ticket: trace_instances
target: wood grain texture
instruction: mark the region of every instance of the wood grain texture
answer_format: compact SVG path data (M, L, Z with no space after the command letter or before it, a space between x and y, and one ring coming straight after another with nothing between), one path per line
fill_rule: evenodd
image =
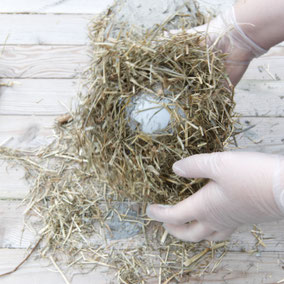
M235 94L236 107L235 111L243 116L282 117L284 116L284 81L246 80L241 80L236 89Z
M0 114L19 115L23 114L46 115L57 115L66 112L66 108L62 104L71 107L71 101L75 99L78 91L82 82L81 80L57 79L6 79L1 83L9 83L14 82L13 87L2 87L0 95ZM284 81L268 81L246 80L242 80L238 86L235 93L236 108L236 112L244 116L279 117L284 117Z
M284 80L284 66L283 62L284 50L283 43L282 43L272 48L271 48L269 52L262 56L253 60L250 64L246 72L243 77L243 79L262 80Z
M37 147L45 145L52 140L53 131L53 127L56 116L25 116L21 115L15 116L0 115L0 144L10 138L12 138L6 145L14 148L25 149L34 149ZM244 129L251 127L252 128L237 136L236 139L238 147L242 151L257 151L265 153L284 154L284 117L279 118L263 117L242 117L240 120ZM0 198L22 198L28 193L28 187L25 181L21 178L24 174L20 168L7 171L6 164L0 165L0 176L1 180L0 191ZM227 150L236 149L235 145L228 145Z
M221 284L219 283L241 284L275 284L284 278L283 263L283 253L262 253L261 257L239 252L230 252L224 257L222 262L214 269L213 273L207 274L201 277L193 277L186 282L195 284L206 283ZM6 284L13 284L17 283L26 284L35 283L48 284L53 283L64 284L65 282L52 266L48 265L48 261L44 260L39 260L32 257L29 261L22 266L17 272L1 279L1 283ZM88 283L111 284L118 283L113 272L103 267L98 270L84 275L78 273L80 270L74 270L66 275L72 284L83 283ZM26 250L20 249L0 249L0 273L3 273L15 267L26 255ZM150 283L158 283L158 279L154 279Z
M64 44L59 46L57 45L40 45L34 44L32 45L5 45L2 49L0 68L0 78L73 78L80 75L81 72L85 69L90 61L90 48L85 45L70 45ZM284 47L274 47L268 54L253 61L244 75L243 80L265 80L284 79ZM61 42L65 40L63 34Z
M240 120L241 124L245 129L250 127L250 129L237 136L237 142L240 147L248 148L257 148L258 146L275 145L284 145L284 118L268 118L262 117L264 118L252 117L242 117Z
M87 46L70 46L66 45L60 46L44 46L38 45L26 46L23 45L19 46L5 46L2 53L0 65L0 78L71 78L78 77L85 68L86 68L89 61L89 55L88 57L89 50Z
M235 146L228 145L230 146L226 147L226 150L239 151L244 151L249 152L249 151L265 153L270 154L278 154L283 155L284 153L284 146L283 144L275 145L269 145L253 144L250 146L236 148Z
M33 0L24 1L20 0L1 0L1 8L0 13L54 13L71 14L69 13L78 14L96 14L101 12L114 2L114 0L106 0L102 1L86 0Z
M25 79L7 80L8 79L0 81L3 83L15 82L12 87L2 87L0 94L0 115L38 115L43 116L52 115L54 116L65 113L74 105L80 86L80 80L66 79Z
M56 117L50 116L7 116L3 115L5 116L0 116L0 144L9 139L12 140L4 145L11 145L14 143L18 143L23 145L30 143L32 145L34 140L41 141L43 142L48 140L53 134L53 128L54 122Z
M95 16L84 14L80 15L56 14L46 14L42 15L34 14L1 14L0 21L0 43L7 45L19 44L40 45L57 44L83 45L88 43L87 27L89 22ZM261 57L264 58L264 66L270 65L267 59L272 53L274 57L283 56L283 42L276 47L273 48L265 55ZM253 68L258 68L257 58L252 64Z
M8 44L34 44L38 45L55 44L86 44L88 39L87 32L87 26L92 16L90 15L61 15L47 14L43 15L31 14L2 14L0 18L0 42Z
M215 268L213 273L206 274L202 277L195 277L190 279L190 283L256 283L274 283L284 278L283 272L284 242L282 234L284 227L284 221L261 225L265 247L259 247L256 253L244 252L255 249L256 240L250 232L251 226L245 226L233 234L229 251L225 256L219 266ZM11 247L19 249L0 249L0 273L4 273L15 267L27 254L26 250L18 248L26 248L35 243L35 235L27 230L22 233L23 223L23 207L19 207L20 201L1 201L0 202L0 219L2 226L0 233L0 245L2 248ZM36 260L34 257L26 263L15 273L5 278L1 279L1 283L16 283L21 279L20 283L33 283L27 281L35 281L37 284L40 278L45 279L39 283L52 283L49 281L56 281L56 283L64 283L59 274L53 273L54 269L47 266L47 261L41 260ZM114 276L112 271L101 268L89 274L85 275L78 274L79 270L75 268L67 274L69 279L73 278L72 283L93 283L94 279L101 281L96 283L110 283Z
M27 248L34 243L36 236L35 232L32 230L24 227L23 216L25 208L22 204L20 200L0 200L0 219L1 223L0 238L0 248ZM251 232L253 225L245 225L239 228L232 236L228 245L228 250L231 252L236 252L240 251L249 252L256 249L259 253L266 252L284 252L284 241L283 236L284 224L284 220L276 222L266 223L258 225L262 232L262 236L265 247L260 246L256 248L257 241ZM140 236L139 235L130 238L128 241L128 246L134 246L140 240Z
M76 0L29 0L28 2L24 2L20 0L1 0L1 9L0 13L61 13L65 14L72 13L76 13L94 14L99 13L104 10L115 1L113 0L98 1L90 0L82 0L79 2ZM235 0L216 0L212 1L204 0L198 0L202 8L217 10L222 10L226 8L232 4Z
M56 116L12 116L0 115L0 144L7 139L12 138L18 142L20 147L20 143L30 143L37 138L38 141L46 139L53 135L53 126L55 122ZM282 145L284 142L284 117L241 117L240 120L242 126L243 125L244 129L251 127L250 129L245 131L236 137L240 147L267 145Z
M0 248L27 248L31 245L35 243L36 239L35 233L24 227L24 217L23 213L25 208L21 205L21 201L0 200L0 205L1 203L0 210Z
M5 277L0 278L1 284L39 284L37 283L45 284L49 284L53 283L60 284L66 284L61 275L57 272L54 266L49 264L51 263L47 260L38 258L33 255L18 271L12 274ZM80 274L80 268L70 270L66 275L71 284L85 283L92 284L90 283L105 284L112 284L117 283L115 276L113 271L111 271L104 267L100 267L88 274ZM24 249L0 249L0 273L4 273L13 269L23 260L28 253L28 251Z
M245 254L241 252L232 252L234 253L229 253L223 258L221 263L216 268L213 273L206 274L202 277L198 278L198 277L190 279L188 283L199 284L203 283L218 284L222 283L237 284L261 284L272 284L281 283L277 281L282 281L284 277L283 262L283 253L262 253L261 256L258 254L251 255Z
M4 161L0 161L0 199L23 199L29 191L29 185L25 179L24 177L25 175L25 171L23 168L19 167L12 166L11 163L8 163ZM2 225L1 223L0 228Z
M69 108L75 103L78 91L81 90L82 79L3 79L1 83L9 83L14 82L13 87L2 87L0 90L0 115L39 115L43 116L48 115L58 115L66 112L66 107ZM236 108L236 112L243 116L280 117L284 117L284 81L278 81L242 80L238 86L235 93Z

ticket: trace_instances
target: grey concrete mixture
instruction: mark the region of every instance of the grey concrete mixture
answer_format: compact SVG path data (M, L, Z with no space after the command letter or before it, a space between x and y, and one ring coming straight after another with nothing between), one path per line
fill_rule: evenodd
M195 7L192 0L118 0L118 4L115 10L115 16L114 21L116 25L125 22L130 26L134 26L137 28L142 28L143 30L151 28L158 24L160 24L176 13L187 14L194 15ZM197 2L203 14L208 14L209 13L216 14L232 5L234 2L234 0L198 0ZM194 18L191 18L191 22L192 20L194 26Z
M142 225L140 220L138 220L137 213L134 209L130 209L127 203L124 203L120 202L122 203L117 203L114 205L114 209L108 218L107 217L106 223L109 227L111 231L112 232L106 231L106 237L111 240L126 239L138 234L141 231ZM120 217L127 219L121 221ZM123 217L126 216L128 217Z

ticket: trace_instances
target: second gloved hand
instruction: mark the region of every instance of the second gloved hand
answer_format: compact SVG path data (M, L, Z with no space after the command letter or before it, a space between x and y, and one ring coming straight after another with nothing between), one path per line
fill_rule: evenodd
M153 205L148 206L147 211L148 216L158 221L163 222L167 231L178 238L186 241L217 240L223 240L228 238L236 228L242 224L254 224L269 221L278 220L284 218L284 158L280 156L249 152L224 152L218 153L195 155L179 161L174 164L173 169L177 175L187 178L209 178L208 184L188 198L173 206Z

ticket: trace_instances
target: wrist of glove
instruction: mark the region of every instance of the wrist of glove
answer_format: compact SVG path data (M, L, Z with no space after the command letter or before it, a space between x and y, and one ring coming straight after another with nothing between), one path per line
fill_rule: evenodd
M280 156L257 153L241 152L225 152L218 153L195 155L185 159L181 160L174 164L173 168L176 174L186 178L209 178L209 182L200 190L188 198L173 206L167 207L157 205L150 205L147 209L148 216L158 221L163 222L168 232L181 239L187 241L214 240L223 240L229 237L234 230L239 226L243 224L255 224L270 221L284 219L284 158Z
M208 31L209 42L214 45L216 45L216 48L222 50L223 52L228 54L227 62L231 62L237 64L244 64L248 65L252 59L261 56L268 51L259 46L253 41L243 32L242 27L244 25L251 25L248 23L238 23L236 19L234 8L233 7L218 16L209 24Z
M235 15L234 6L219 15L207 24L185 31L190 34L195 33L199 33L205 36L207 46L213 48L216 50L220 50L222 53L227 54L226 61L226 70L230 78L233 85L237 84L246 70L251 60L262 55L268 51L259 46L246 35L242 30L242 26L251 24L247 23L238 23ZM176 34L181 32L181 30L171 30L169 34Z

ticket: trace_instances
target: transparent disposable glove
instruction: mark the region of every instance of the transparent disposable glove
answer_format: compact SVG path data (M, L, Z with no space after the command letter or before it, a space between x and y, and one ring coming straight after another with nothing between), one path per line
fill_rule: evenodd
M206 41L205 41L208 46L227 54L226 63L226 71L229 76L231 83L235 86L239 81L246 70L251 60L262 55L268 51L259 46L247 36L242 30L242 26L251 24L247 23L237 23L234 7L232 7L219 15L207 24L185 31L190 34L195 33L200 33L205 35ZM171 30L169 34L176 34L181 32L181 30Z
M275 155L250 152L223 152L218 153L194 155L188 158L176 162L173 166L174 172L178 175L187 178L208 178L209 182L204 187L188 198L173 206L155 205L148 206L147 211L148 217L164 223L166 230L171 234L182 240L195 242L203 240L207 240L214 241L227 239L240 224L255 224L268 221L278 220L284 218L284 157Z

